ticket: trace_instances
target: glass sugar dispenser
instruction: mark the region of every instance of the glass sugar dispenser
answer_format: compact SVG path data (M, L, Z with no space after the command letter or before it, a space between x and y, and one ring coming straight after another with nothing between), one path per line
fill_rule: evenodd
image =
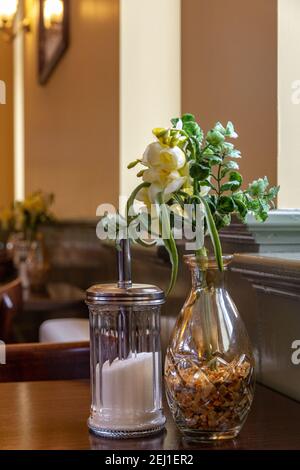
M92 403L88 425L91 431L99 436L111 438L129 438L140 437L157 433L163 429L166 421L162 407L162 377L160 331L160 320L161 306L165 301L164 292L155 286L131 283L130 243L126 240L122 240L118 252L119 282L115 284L96 285L88 289L86 300L90 314L91 364L91 381Z

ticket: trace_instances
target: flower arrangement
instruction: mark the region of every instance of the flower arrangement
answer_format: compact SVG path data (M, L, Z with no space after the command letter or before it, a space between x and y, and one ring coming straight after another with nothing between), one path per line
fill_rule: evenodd
M133 192L127 203L127 224L129 225L138 218L134 205L135 201L142 201L148 209L154 205L159 222L158 227L158 234L169 254L172 265L172 274L169 289L171 291L176 281L178 270L178 254L174 236L174 220L179 218L183 221L188 218L195 231L210 235L219 269L223 271L222 250L218 231L230 224L232 215L236 214L244 223L248 214L252 213L259 222L265 221L279 191L279 187L270 187L267 176L252 182L246 189L242 189L243 178L239 171L238 161L241 157L241 152L235 148L233 142L238 136L231 121L225 127L219 122L205 134L192 114L186 114L179 118L171 119L171 128L157 128L152 131L156 139L147 147L142 158L134 161L128 166L128 170L140 165L141 169L136 176L142 181ZM207 257L207 251L203 244L196 249L196 256ZM197 218L197 211L200 207L205 215L202 219ZM170 216L170 212L176 213L176 217ZM145 244L141 237L137 242ZM203 224L198 222L203 219ZM187 211L187 207L193 210Z
M13 204L12 208L4 209L0 214L0 226L3 231L8 232L17 232L23 235L24 240L30 241L34 240L40 226L54 220L54 217L50 210L51 207L54 201L54 195L42 192L43 191L36 191L28 196L24 201L18 201Z

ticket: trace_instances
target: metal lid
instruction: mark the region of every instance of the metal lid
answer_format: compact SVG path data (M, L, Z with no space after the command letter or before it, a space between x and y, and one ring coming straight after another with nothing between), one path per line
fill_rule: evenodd
M113 303L127 305L135 303L149 305L162 305L165 301L165 296L163 291L157 287L152 285L138 284L133 284L127 287L121 287L117 284L100 284L94 286L87 290L86 297L86 303L89 305L104 304Z

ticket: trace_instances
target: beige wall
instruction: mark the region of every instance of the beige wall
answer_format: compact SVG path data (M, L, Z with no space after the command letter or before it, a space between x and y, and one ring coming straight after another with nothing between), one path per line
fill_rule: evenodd
M300 186L299 182L300 166L300 143L299 136L300 114L300 4L299 0L279 0L278 25L279 25L278 34L278 72L279 118L279 145L278 168L278 178L281 189L279 196L279 207L283 209L288 208L300 208Z
M260 176L268 175L271 182L276 184L277 178L277 0L253 0L249 1L233 0L182 0L182 106L184 112L194 112L204 128L208 129L218 120L224 121L231 120L235 123L240 137L238 145L243 154L241 169L245 176L246 183Z
M181 82L181 21L180 0L121 0L120 29L121 29L120 38L121 91L120 95L121 105L120 176L120 192L122 196L129 196L138 183L136 176L137 170L127 171L127 165L134 160L142 155L147 145L153 140L152 129L156 127L167 127L170 123L170 118L180 114L181 102L180 86Z
M13 88L12 45L3 42L1 37L0 44L0 80L4 81L6 85L6 105L0 105L0 209L9 205L13 199Z
M25 193L41 188L55 193L56 197L55 211L58 217L67 218L88 218L96 216L96 206L102 202L117 203L119 188L119 163L118 158L119 136L119 71L119 0L71 0L71 43L69 49L46 86L42 87L37 83L37 35L36 26L38 11L37 0L27 0L27 11L34 16L34 24L33 33L26 36L25 48Z

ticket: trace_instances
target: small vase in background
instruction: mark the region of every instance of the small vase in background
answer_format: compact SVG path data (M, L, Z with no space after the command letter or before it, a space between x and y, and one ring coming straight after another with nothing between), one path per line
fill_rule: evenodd
M26 239L23 233L12 233L7 242L7 250L16 268L24 290L28 290L30 289L35 292L40 292L44 290L49 270L49 264L44 242L43 235L39 232L35 234L31 233L30 238Z
M28 290L30 286L30 283L28 275L27 265L27 261L31 247L31 242L20 238L20 239L15 241L15 245L13 251L13 256L14 264L18 272L18 275L21 281L22 286L24 290Z
M14 232L10 234L6 243L6 250L8 254L9 257L11 258L16 269L18 269L20 261L20 256L22 252L21 243L24 242L24 237L23 233L19 232Z
M26 269L28 277L30 289L34 292L44 292L46 283L49 270L49 264L43 237L41 233L38 233L35 240L31 242L30 247L26 261Z
M167 399L176 424L187 439L198 441L206 441L233 438L238 435L246 419L252 403L254 391L254 360L250 343L246 330L237 310L224 284L224 274L219 271L215 259L203 259L197 260L195 256L186 256L185 260L192 274L192 289L175 326L167 353L165 367L165 376ZM225 273L232 257L224 257Z

